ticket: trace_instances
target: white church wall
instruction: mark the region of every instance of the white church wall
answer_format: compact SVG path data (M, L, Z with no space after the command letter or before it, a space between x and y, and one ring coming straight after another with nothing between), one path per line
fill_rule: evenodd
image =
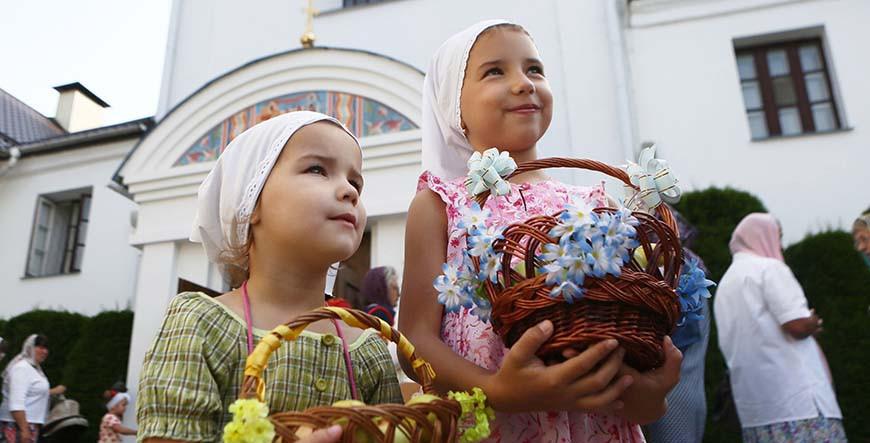
M127 384L130 389L131 404L135 404L139 379L145 354L161 325L169 302L176 292L177 286L177 266L179 251L178 245L174 242L148 243L142 247L142 257L138 270L138 278L135 287L136 298L134 312L134 318L128 363ZM123 421L130 426L135 422L136 408L128 408Z
M502 16L522 24L532 33L545 61L556 103L553 125L540 144L542 155L575 155L622 164L631 147L645 140L657 141L690 190L712 185L730 185L754 191L785 221L786 241L798 240L805 232L830 225L841 226L867 205L866 199L838 199L823 212L799 210L790 197L800 192L815 207L844 189L859 188L858 173L826 174L810 185L809 180L770 180L766 173L776 161L786 168L831 171L843 157L853 159L850 165L866 164L867 152L858 147L868 142L859 124L866 119L867 84L859 80L868 60L859 53L868 33L857 18L870 16L867 3L860 0L834 2L782 0L739 1L639 0L632 2L629 29L618 32L619 19L612 11L623 3L618 0L593 2L558 0L537 3L531 10L527 1L400 0L342 9L338 0L315 1L322 14L315 19L316 45L365 49L383 54L425 70L432 53L445 38L477 20ZM733 39L823 25L827 47L850 132L750 142L733 55ZM163 86L172 96L165 105L176 103L210 79L241 64L277 51L298 48L304 20L301 5L274 0L263 3L256 14L244 13L236 2L185 2L178 17L175 57L166 59L171 81ZM619 39L625 37L630 50L629 67L621 66ZM588 184L598 176L590 174L574 174L573 181ZM628 72L628 85L619 78ZM734 168L745 159L748 165Z
M643 9L644 1L638 1L631 30L631 57L640 139L656 141L687 189L698 189L713 185L733 187L749 191L761 198L769 210L782 220L785 243L797 241L808 232L830 227L849 228L852 219L870 204L870 192L866 191L866 169L870 161L870 136L864 127L870 123L870 88L865 75L870 65L865 42L870 41L870 31L862 18L870 18L870 3L860 0L831 2L766 0L761 2L696 2L680 1L660 2L657 8ZM847 130L833 133L774 138L761 141L751 141L734 54L734 39L823 26L828 63L840 92L838 103L846 112L841 117Z
M123 157L131 148L135 140L126 140L58 153L23 157L12 170L0 179L0 227L0 270L0 317L7 318L36 308L66 310L92 315L104 310L132 308L136 270L140 252L129 243L131 212L136 208L132 202L107 187L108 182ZM40 277L24 277L38 196L89 187L92 193L90 218L80 272Z
M177 277L205 287L210 287L211 280L210 278L211 268L204 250L201 244L187 241L180 241L177 246L178 250L177 263ZM213 288L220 291L220 286Z
M554 94L555 108L553 124L541 143L542 155L569 155L590 157L612 162L623 161L622 137L613 69L615 53L610 41L613 37L608 31L608 2L580 2L564 0L537 2L533 8L524 0L495 0L470 2L455 0L397 0L372 5L340 9L335 1L314 2L321 13L315 20L316 45L367 50L394 58L422 70L426 70L431 55L447 37L479 20L502 17L521 23L533 35L542 55ZM215 77L252 60L280 51L301 47L298 40L303 28L302 2L284 2L270 0L259 3L256 15L240 11L250 6L222 0L214 2L184 2L177 17L179 31L174 40L175 54L167 55L164 91L169 96L158 114L163 113Z
M373 223L371 241L371 267L387 266L391 266L397 270L397 274L401 276L403 271L404 259L404 241L406 217L403 213L398 215L386 216L377 218Z

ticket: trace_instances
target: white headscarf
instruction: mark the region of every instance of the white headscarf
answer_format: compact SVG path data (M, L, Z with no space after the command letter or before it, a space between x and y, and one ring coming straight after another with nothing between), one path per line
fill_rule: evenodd
M107 402L106 407L107 410L111 410L115 406L123 400L127 400L129 405L130 399L129 394L122 392L118 392Z
M460 98L468 57L473 45L481 33L494 26L513 23L500 19L479 22L447 39L436 52L432 58L424 80L423 90L422 141L422 167L439 177L449 180L464 175L467 171L467 161L474 151L463 132L461 124Z
M338 126L350 135L358 145L356 137L336 119L320 113L307 111L296 111L279 115L246 130L232 141L218 159L214 167L199 188L197 199L197 209L190 240L202 243L209 260L218 264L221 253L230 249L233 240L243 241L247 238L249 226L248 222L267 179L287 141L301 128L320 121L328 121ZM239 221L236 233L231 232L235 220ZM225 266L220 271L226 275Z
M36 340L39 334L31 334L24 342L21 352L14 357L6 366L2 374L3 382L8 382L7 378L10 370L13 366L22 360L25 360L29 363L44 377L46 377L40 365L35 361L35 354Z

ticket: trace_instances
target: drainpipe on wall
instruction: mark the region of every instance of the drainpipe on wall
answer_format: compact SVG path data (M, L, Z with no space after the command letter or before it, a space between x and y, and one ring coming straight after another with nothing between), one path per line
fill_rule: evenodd
M10 156L6 164L0 167L0 178L4 175L9 171L16 165L18 161L21 156L21 151L17 148L13 147L8 149Z

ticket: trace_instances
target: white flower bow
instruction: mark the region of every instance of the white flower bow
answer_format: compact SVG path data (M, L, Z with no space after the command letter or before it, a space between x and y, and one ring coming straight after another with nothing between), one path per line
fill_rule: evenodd
M508 176L516 170L517 166L514 160L510 157L508 152L500 152L495 148L490 148L482 153L475 152L467 162L469 171L466 186L468 190L473 196L489 190L495 195L501 196L509 194L510 190L510 185L504 178Z
M671 172L666 161L654 158L656 149L654 145L642 150L639 154L637 163L629 161L627 170L631 183L639 189L637 190L627 187L629 202L634 202L634 206L638 206L641 201L646 209L651 210L659 206L663 201L670 204L679 202L681 195L681 190L677 185L678 181Z

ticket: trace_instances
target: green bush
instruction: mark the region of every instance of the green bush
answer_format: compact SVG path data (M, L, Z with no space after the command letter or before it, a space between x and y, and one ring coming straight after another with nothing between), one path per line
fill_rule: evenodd
M709 271L709 278L718 283L731 261L731 256L728 244L734 229L743 217L754 212L766 212L765 207L758 198L746 192L729 188L709 188L704 190L684 193L680 202L675 207L698 231L692 250L702 258ZM740 428L730 426L726 423L714 423L711 419L716 388L726 373L726 365L718 346L715 320L711 324L709 341L705 365L705 390L708 406L704 443L720 443L741 441ZM710 304L710 312L712 316L712 298ZM711 292L715 293L715 286Z
M9 353L0 364L4 369L7 362L21 351L22 344L28 336L35 333L43 334L48 338L50 353L42 367L52 386L65 383L63 376L64 367L72 349L87 318L81 314L59 311L35 310L13 317L7 321L2 332L2 336L10 341Z
M98 440L98 426L102 417L106 412L102 393L116 382L126 380L128 358L134 313L130 311L107 311L90 318L84 326L67 362L63 377L68 387L67 396L80 402L81 414L86 417L91 425L86 433L78 440L82 442L90 442Z
M870 381L864 376L866 363L870 358L870 328L868 328L868 304L867 293L870 288L870 272L853 248L850 234L843 232L828 232L809 236L785 250L785 258L803 287L810 304L825 320L825 332L818 338L827 356L836 385L838 400L844 414L846 430L850 441L870 441L870 425L862 418L870 415L870 404L866 400L866 393L870 391ZM766 212L764 205L755 196L738 190L712 188L707 190L686 193L676 207L699 231L693 248L704 260L710 271L710 278L717 282L730 264L731 257L728 245L732 233L743 216L753 212ZM740 430L723 423L713 423L711 419L715 388L722 379L726 367L718 346L715 323L711 330L706 362L705 387L708 403L708 417L704 443L719 443L741 441Z
M746 192L728 188L709 188L704 190L684 193L680 203L674 206L684 217L698 229L698 235L691 249L702 257L710 273L709 278L718 282L731 262L731 257L728 245L732 233L737 224L747 215L754 212L767 212L766 208L758 198Z
M0 336L11 341L8 354L0 364L0 369L20 351L23 342L31 333L42 333L48 337L50 352L48 359L42 366L52 386L63 384L68 388L66 396L79 402L81 414L87 418L90 428L77 440L81 443L97 441L100 419L106 413L102 393L116 382L125 380L129 353L133 316L132 311L114 311L104 312L91 318L78 314L66 312L39 310L25 313L8 320L0 320Z
M853 247L851 234L839 230L812 235L786 249L784 257L804 289L810 305L824 321L824 330L818 340L826 355L833 376L838 401L844 415L844 423L849 441L870 441L870 423L865 419L870 413L870 404L867 400L867 394L870 390L870 380L866 376L867 362L870 362L870 333L868 311L870 284L870 271Z

